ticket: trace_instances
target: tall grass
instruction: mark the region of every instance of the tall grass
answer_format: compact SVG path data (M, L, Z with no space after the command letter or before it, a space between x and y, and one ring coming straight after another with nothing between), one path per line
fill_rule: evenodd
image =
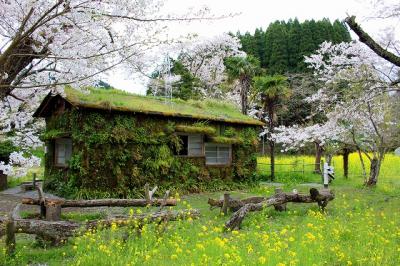
M276 161L276 181L285 183L290 182L320 182L321 176L313 173L314 169L314 157L305 155L300 156L286 155L278 155ZM399 182L400 174L400 157L393 154L386 154L380 173L381 179L378 181L385 183ZM349 157L349 180L356 182L363 183L362 169L359 157L357 153L352 153ZM343 157L339 155L333 157L332 164L334 166L336 179L340 180L344 179L343 162ZM270 159L267 157L258 157L258 173L267 178L270 174L270 165L269 167ZM367 175L369 170L369 161L364 154L363 159L366 164Z

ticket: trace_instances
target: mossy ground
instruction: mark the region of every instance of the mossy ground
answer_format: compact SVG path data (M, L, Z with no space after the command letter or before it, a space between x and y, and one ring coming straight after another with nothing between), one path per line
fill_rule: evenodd
M24 265L30 263L47 263L47 265L281 265L397 265L400 260L400 215L398 207L400 203L400 157L388 156L383 166L381 178L376 188L366 188L362 186L362 177L350 177L347 181L339 175L332 185L336 195L336 199L329 204L326 213L321 213L315 204L288 204L288 212L276 212L272 209L250 214L244 221L242 231L223 232L223 224L229 218L220 215L218 210L209 210L206 198L222 196L221 192L214 193L192 194L181 198L178 208L199 208L203 216L197 220L187 220L169 223L165 230L161 230L153 225L146 226L139 237L135 229L128 230L116 227L96 233L91 232L71 240L63 246L55 248L44 248L36 246L30 236L18 235L16 257L9 259L0 255L0 264L11 265ZM271 195L274 187L260 186L252 189L230 192L234 197L246 197L250 195ZM285 183L284 191L289 191L295 188L305 193L309 188L293 183ZM357 159L351 156L352 169L356 170ZM144 212L149 210L143 209L132 209L132 212ZM0 251L3 252L4 243L0 243ZM310 176L311 181L317 180Z

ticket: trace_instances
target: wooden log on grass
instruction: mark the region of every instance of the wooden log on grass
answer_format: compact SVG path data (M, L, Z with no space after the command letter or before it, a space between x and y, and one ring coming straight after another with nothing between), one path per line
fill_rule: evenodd
M17 233L34 234L48 240L51 240L56 243L85 231L99 227L104 228L108 228L114 223L119 225L117 226L125 226L134 225L139 226L148 223L160 221L173 221L190 217L193 218L198 218L200 214L199 210L195 209L189 210L165 211L129 216L120 216L103 220L89 221L85 223L66 221L52 221L29 219L23 219L19 218L14 220L15 229L14 232ZM9 220L8 218L0 217L0 237L6 234L5 226Z
M319 191L315 188L311 188L309 195L305 194L293 193L278 193L258 203L251 203L245 204L237 211L233 214L229 221L227 221L225 225L226 229L231 230L236 230L240 229L240 226L247 213L255 211L260 211L267 207L285 204L289 202L302 203L317 203L319 207L323 209L327 206L328 202L334 199L334 194L330 190L324 189Z
M99 207L103 206L114 207L144 207L148 205L148 201L145 199L99 199L95 200L63 200L61 204L61 208L72 207ZM151 199L151 205L155 206L159 206L165 203L164 207L165 206L176 206L178 200L174 199ZM22 201L23 204L32 205L40 205L40 200L31 198L23 198Z
M232 211L236 211L242 207L246 204L251 203L259 203L265 200L266 199L265 197L255 196L256 197L251 197L243 199L236 199L229 197L228 205L227 207ZM222 208L224 203L223 199L218 200L210 198L208 199L208 203L210 206L210 208L215 208L217 207Z

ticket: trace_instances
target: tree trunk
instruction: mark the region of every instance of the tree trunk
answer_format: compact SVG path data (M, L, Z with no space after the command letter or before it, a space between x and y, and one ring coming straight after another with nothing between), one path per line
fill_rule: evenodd
M343 151L343 166L344 176L347 180L348 177L349 171L349 158L350 150L348 148L344 148Z
M61 207L98 207L102 206L117 207L133 207L135 206L140 207L144 207L148 205L148 201L145 199L99 199L95 200L65 200L61 203ZM40 205L40 200L31 198L23 198L22 201L23 204L34 205ZM159 206L164 203L164 199L152 199L152 206ZM176 206L176 199L166 199L165 206Z
M370 171L369 178L367 182L367 186L374 186L377 184L378 180L379 172L380 172L381 160L380 160L377 158L372 158L370 167Z
M7 87L17 80L20 74L34 59L38 58L38 56L43 55L48 51L44 49L38 53L33 49L34 45L34 41L31 37L27 37L22 39L17 40L9 45L5 51L0 55L0 74L7 73L7 78L0 78L0 100L2 100L13 91L13 87ZM22 56L22 54L26 54Z
M270 152L270 166L271 176L271 180L274 181L275 179L275 155L274 157L275 151L274 153L275 148L275 144L273 140L269 140Z
M0 170L0 191L7 189L7 175L3 174L3 171Z
M240 93L241 99L241 110L243 114L247 115L248 102L247 101L249 88L250 86L250 82L248 78L246 77L244 77L240 79L241 89Z
M315 162L314 173L321 174L321 161L323 150L323 149L319 144L318 142L315 142Z
M274 181L275 179L275 143L273 139L272 138L272 134L274 133L275 119L275 105L274 100L266 100L265 103L268 113L268 119L269 119L268 123L269 131L268 135L268 139L270 150L270 162L271 180Z

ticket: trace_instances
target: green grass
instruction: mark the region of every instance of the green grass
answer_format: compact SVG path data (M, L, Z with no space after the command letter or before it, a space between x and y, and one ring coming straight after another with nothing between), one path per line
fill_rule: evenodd
M276 182L290 183L315 182L321 182L321 175L313 173L314 169L314 157L305 155L301 156L278 155L276 159L277 166L275 166L276 178ZM342 156L334 156L332 161L335 171L336 178L334 182L344 182L347 184L351 182L362 184L363 180L362 173L362 169L357 152L349 155L349 178L344 180L343 165L343 160ZM381 170L381 181L392 183L400 182L399 176L400 174L400 157L393 154L387 154L384 160ZM257 172L266 179L268 179L270 175L270 165L269 167L270 159L267 157L259 157ZM369 170L369 160L364 156L364 161L366 164L367 175Z
M42 167L34 167L29 170L25 176L19 177L12 177L14 176L8 177L7 182L8 188L12 188L17 186L24 182L32 181L33 179L33 174L36 173L37 177L37 179L43 179L43 174L44 168Z
M260 121L253 119L248 116L244 115L235 107L228 103L214 100L194 101L192 100L186 101L179 99L174 99L167 101L163 98L148 96L143 96L132 94L118 90L112 90L90 89L90 93L86 93L67 87L65 90L67 98L71 103L88 107L104 109L113 109L123 111L127 111L149 113L156 113L168 116L188 116L200 119L219 120L223 121L241 123L247 123L257 125L263 125Z
M223 224L229 218L220 215L218 210L210 210L206 202L209 197L219 198L223 192L214 193L194 194L183 197L176 208L199 208L203 216L197 220L187 220L168 223L167 228L158 228L154 225L145 226L140 237L135 229L120 228L116 227L96 233L90 232L71 240L66 244L57 248L41 248L34 245L33 238L19 235L17 242L17 254L12 260L0 255L0 265L25 265L29 262L51 265L208 265L366 265L397 265L400 260L400 214L399 210L400 202L400 158L388 155L383 166L381 178L376 188L366 188L362 186L362 178L354 176L346 180L340 174L339 158L335 158L338 176L332 185L336 198L328 205L326 213L321 213L315 204L288 204L288 212L277 212L270 208L260 212L250 213L243 222L241 231L223 232ZM247 190L230 192L235 197L246 197L252 195L273 195L273 187L261 186ZM294 188L306 193L309 188L292 182L285 184L285 192ZM352 155L350 171L355 173L360 169L354 164L358 161ZM285 157L280 162L294 160L294 157ZM0 253L4 245L0 243Z

